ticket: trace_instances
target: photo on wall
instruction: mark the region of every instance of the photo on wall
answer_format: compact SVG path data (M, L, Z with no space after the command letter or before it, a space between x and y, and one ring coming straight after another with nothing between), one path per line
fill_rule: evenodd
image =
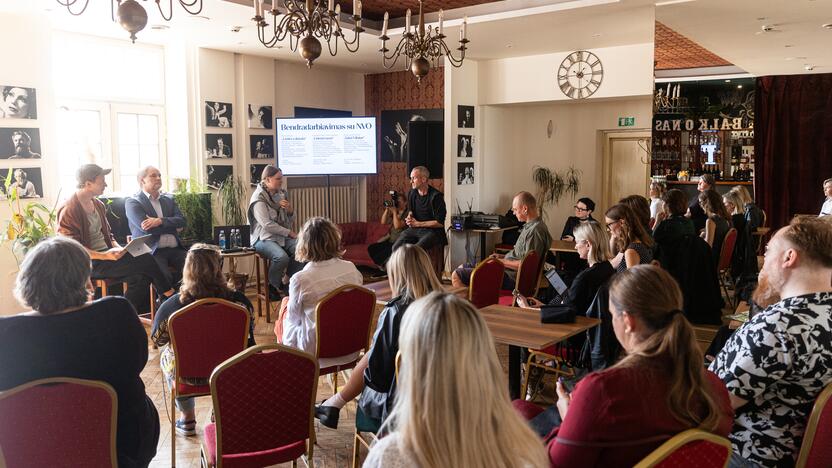
M207 159L229 159L233 157L232 136L231 134L206 134L205 139L205 154Z
M41 159L41 149L39 128L0 128L0 159Z
M400 110L382 111L381 116L381 140L379 144L382 162L407 162L408 123L411 121L444 121L444 111L441 109L409 109L407 110Z
M36 89L12 85L0 85L0 97L3 97L0 101L0 118L37 119Z
M248 116L248 128L271 129L272 127L272 106L262 105L248 104L247 114Z
M474 106L458 105L458 128L475 128L475 111Z
M458 137L458 142L457 146L458 150L458 157L463 158L473 158L473 145L472 141L473 137L472 135L464 135L460 134Z
M43 188L41 168L33 167L29 168L11 168L1 172L3 178L0 184L0 197L5 200L9 193L16 192L19 198L40 198L43 194ZM5 186L5 182L11 172L11 181L7 192Z
M212 189L218 189L220 186L228 177L233 175L233 166L223 165L208 165L206 170L207 182L208 187Z
M233 107L231 103L226 103L214 101L205 101L206 111L206 127L214 127L229 128L233 127L232 117L233 113Z
M262 173L265 168L269 164L250 164L250 186L256 186L260 182Z
M274 159L274 137L270 135L250 135L250 154L252 159Z
M474 163L457 163L458 169L458 185L469 185L474 184Z

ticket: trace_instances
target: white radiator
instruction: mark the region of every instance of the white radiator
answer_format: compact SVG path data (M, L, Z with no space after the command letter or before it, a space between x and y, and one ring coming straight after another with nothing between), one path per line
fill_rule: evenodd
M336 223L354 222L358 220L358 199L356 186L333 186L329 187L305 187L290 189L290 197L296 211L295 224L295 231L299 230L305 221L312 217L319 216L328 217ZM328 190L331 206L327 209L327 198Z

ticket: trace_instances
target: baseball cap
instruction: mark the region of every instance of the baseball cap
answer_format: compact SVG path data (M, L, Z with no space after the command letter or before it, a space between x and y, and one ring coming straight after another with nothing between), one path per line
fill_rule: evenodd
M76 177L79 187L83 187L83 184L88 181L92 182L99 176L109 174L113 169L104 169L99 166L95 164L84 164L77 170Z

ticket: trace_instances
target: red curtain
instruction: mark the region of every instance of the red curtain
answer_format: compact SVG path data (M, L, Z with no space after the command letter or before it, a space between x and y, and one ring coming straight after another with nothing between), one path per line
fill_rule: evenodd
M755 196L757 204L767 213L770 227L777 228L786 225L794 214L818 214L823 201L822 181L832 176L832 74L812 74L813 75L766 76L757 79L755 110Z

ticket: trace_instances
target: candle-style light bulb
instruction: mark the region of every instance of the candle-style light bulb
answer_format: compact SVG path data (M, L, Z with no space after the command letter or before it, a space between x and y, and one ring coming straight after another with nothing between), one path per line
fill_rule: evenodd
M357 11L356 16L361 17L362 15L362 1L360 0L358 0L357 5Z
M382 36L387 36L389 17L389 12L385 12L383 21Z
M358 4L358 0L353 0L353 7L352 12L353 10L353 15L357 15Z
M332 12L334 9L334 0L329 0L328 3L328 11Z
M341 8L340 4L336 4L335 9L335 11L336 17L340 17L341 13Z
M410 32L411 24L411 10L407 9L405 17L406 19L405 33L409 33Z
M439 14L438 20L439 22L439 35L441 36L443 32L443 10L440 9Z
M467 16L468 15L464 16L462 27L462 38L465 39L467 38Z

